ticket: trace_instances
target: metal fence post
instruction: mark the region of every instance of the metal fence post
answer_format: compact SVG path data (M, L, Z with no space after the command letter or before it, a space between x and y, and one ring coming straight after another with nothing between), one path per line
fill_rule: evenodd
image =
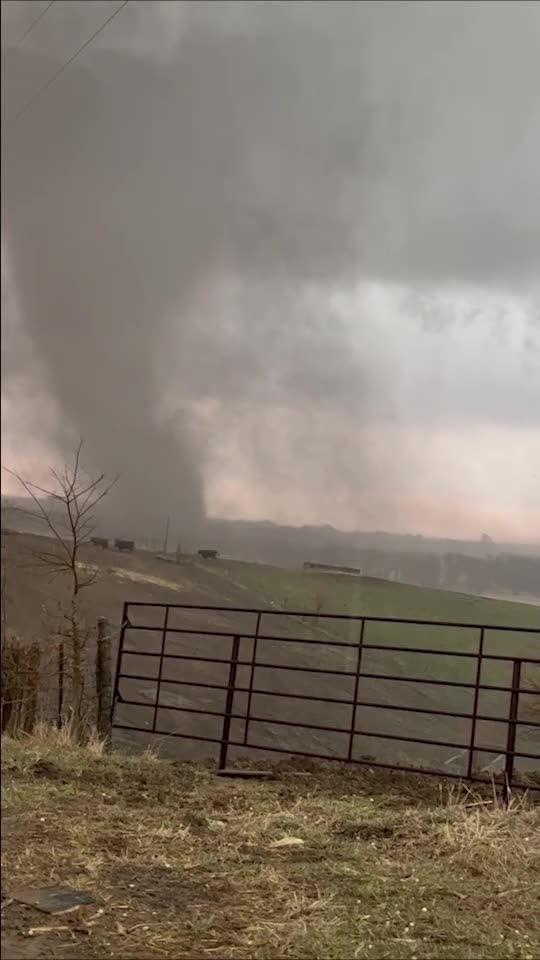
M119 688L119 683L121 664L124 647L125 630L129 628L130 624L128 616L129 603L124 602L122 616L122 620L118 646L113 691L111 701L111 729L114 722L114 712L117 701L120 699Z
M156 696L153 719L152 732L156 732L158 714L160 703L159 705L160 690L161 686L164 661L168 621L169 611L169 606L167 605L165 609L160 656L156 690Z
M246 710L246 716L244 730L244 745L247 746L251 707L255 667L260 627L262 613L260 610L257 615L255 634L253 639L252 658L249 682L249 689Z
M481 628L477 656L477 661L473 707L473 711L471 721L471 729L467 773L467 779L471 779L473 775L474 755L479 697L484 641L485 628Z
M503 790L503 798L505 803L508 803L513 780L515 759L515 753L516 731L517 724L522 661L516 658L513 665L512 684L507 739L505 769L505 780Z
M365 627L365 618L362 618L360 631L357 650L357 659L355 680L353 698L353 705L351 721L351 726L347 762L352 760L356 722L357 704L362 655Z
M236 634L233 638L225 709L221 743L218 766L218 770L224 770L226 766L230 734L231 717L233 706L240 645L240 636Z

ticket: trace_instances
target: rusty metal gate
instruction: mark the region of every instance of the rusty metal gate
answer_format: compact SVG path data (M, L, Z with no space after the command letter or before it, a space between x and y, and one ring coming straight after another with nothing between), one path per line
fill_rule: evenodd
M219 770L226 770L231 750L357 763L481 782L495 780L509 787L540 787L540 628L314 613L261 608L206 607L189 604L125 603L113 694L113 729L212 745ZM316 717L290 720L284 716L284 698L298 711L310 708ZM441 730L443 738L421 735L423 723ZM395 758L384 749L389 740L407 752ZM438 762L429 759L436 748L452 753L452 757ZM451 634L457 649L432 642ZM309 742L296 742L286 732L303 732ZM436 664L432 674L421 666L425 657ZM369 730L365 722L370 715L379 718ZM267 716L262 716L256 704L266 704ZM262 680L273 676L275 690ZM379 702L372 697L378 689L384 696ZM407 692L408 702L400 702L400 691ZM342 722L323 722L339 714ZM497 757L485 766L481 757ZM337 622L341 634L328 629ZM277 648L277 660L267 658Z

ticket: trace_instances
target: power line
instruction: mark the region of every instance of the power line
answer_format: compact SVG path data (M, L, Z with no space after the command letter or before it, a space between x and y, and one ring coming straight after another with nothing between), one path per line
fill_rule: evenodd
M124 0L116 9L102 24L81 46L50 78L37 92L34 96L29 99L23 107L6 126L6 129L11 129L30 108L35 102L56 80L94 40L121 11L129 2L129 0Z
M6 59L13 55L22 45L27 37L47 13L56 0L51 0L46 6L30 24L19 40L15 47L8 52Z

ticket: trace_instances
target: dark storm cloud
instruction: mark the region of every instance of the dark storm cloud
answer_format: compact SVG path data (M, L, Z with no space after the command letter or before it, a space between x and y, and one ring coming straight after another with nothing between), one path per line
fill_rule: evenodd
M378 3L129 4L102 36L3 137L2 232L10 255L23 321L45 367L66 426L87 437L98 466L123 473L122 494L115 508L122 523L153 527L158 512L181 513L196 524L203 514L200 449L187 412L193 399L271 394L299 402L338 395L362 415L393 409L393 383L351 351L351 332L327 321L324 296L318 309L309 290L344 287L361 279L423 289L469 285L529 293L540 261L540 57L540 8L535 3ZM6 121L19 106L13 79L48 77L71 54L87 18L95 30L97 4L58 4L43 19L45 44L38 29L14 52L21 29L5 32L12 49L2 78ZM196 307L223 276L239 287L232 317L201 316ZM171 421L158 420L162 370L174 371L183 412ZM155 46L157 28L172 28L175 8L177 45ZM11 5L12 26L27 4ZM100 4L103 21L116 5Z

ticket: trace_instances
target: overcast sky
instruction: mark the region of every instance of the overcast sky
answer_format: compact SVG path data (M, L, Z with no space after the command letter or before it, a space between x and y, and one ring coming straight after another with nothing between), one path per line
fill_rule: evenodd
M2 296L6 325L3 347L3 459L37 472L78 433L85 433L94 464L123 473L126 524L141 514L144 497L169 509L234 516L451 535L540 540L540 7L536 2L273 3L131 3L11 128L8 123L120 3L55 3L20 42L45 3L2 2L3 112Z

